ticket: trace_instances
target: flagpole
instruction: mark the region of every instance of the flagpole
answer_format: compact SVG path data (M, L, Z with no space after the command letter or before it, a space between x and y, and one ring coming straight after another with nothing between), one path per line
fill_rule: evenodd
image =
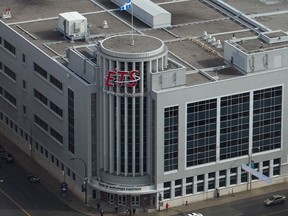
M131 7L132 11L131 15L132 13L132 17L131 20L132 18L131 24L132 22L132 38L131 45L134 46L134 42L133 33L133 9L132 0L131 1Z

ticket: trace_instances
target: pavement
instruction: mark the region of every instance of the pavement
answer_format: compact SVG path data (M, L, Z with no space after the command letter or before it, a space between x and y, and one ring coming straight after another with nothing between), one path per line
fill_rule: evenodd
M0 140L5 142L1 143L4 147L8 151L12 153L14 157L16 162L20 164L28 173L32 173L37 176L41 178L41 183L49 189L53 193L61 199L62 199L65 204L70 207L76 211L81 213L85 215L91 216L100 215L100 210L97 209L96 203L100 205L100 209L103 209L104 213L103 216L110 215L116 215L114 211L113 206L105 202L101 201L98 202L96 201L89 205L85 205L83 201L77 197L72 193L68 191L68 198L61 198L60 187L60 182L56 179L47 171L38 164L25 153L21 150L13 143L1 134L0 135ZM189 203L186 205L170 208L166 212L166 210L147 212L136 208L136 215L141 216L143 215L148 216L164 216L181 215L185 212L195 212L199 209L215 206L230 202L262 195L279 191L283 190L283 188L288 188L288 182L281 183L267 186L261 188L253 189L250 191L246 191L223 196L217 198L191 203ZM126 215L125 207L119 207L118 215Z

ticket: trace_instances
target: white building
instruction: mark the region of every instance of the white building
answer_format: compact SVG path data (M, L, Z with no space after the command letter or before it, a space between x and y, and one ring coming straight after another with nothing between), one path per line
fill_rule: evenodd
M228 19L218 18L227 29L214 35L224 46L220 49L203 40L201 35L180 37L176 27L165 31L159 37L151 36L154 32L143 30L142 34L127 34L125 21L110 11L93 13L86 12L87 23L102 23L105 18L109 24L109 29L103 29L96 24L90 28L90 34L83 40L70 41L57 31L58 17L42 20L21 20L0 21L0 130L61 182L66 181L69 189L85 200L81 188L87 177L87 200L92 204L100 199L114 205L161 209L169 202L170 207L223 195L266 186L266 182L251 176L242 168L242 164L253 164L256 170L271 179L273 184L285 181L287 177L287 118L287 64L288 46L286 33L278 30L259 33L243 28ZM201 2L185 2L211 12L206 16L216 17L218 13ZM198 21L190 26L181 26L183 32L200 28ZM210 31L219 31L213 19ZM92 3L87 0L85 7L90 8ZM232 40L230 32L235 32ZM104 9L95 4L98 10ZM205 20L205 25L211 24Z

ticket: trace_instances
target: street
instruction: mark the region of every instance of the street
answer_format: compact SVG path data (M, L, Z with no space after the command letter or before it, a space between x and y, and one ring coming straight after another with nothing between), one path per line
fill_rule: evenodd
M0 183L0 216L20 216L24 215L29 216L57 216L79 216L84 215L76 212L69 207L56 196L40 183L32 183L26 178L29 174L18 164L16 162L12 163L6 163L1 160L0 177L1 182Z
M263 201L269 197L273 194L278 194L277 192L269 194L253 197L246 199L230 202L231 203L219 204L219 205L206 208L198 209L194 211L192 210L189 212L179 212L178 216L185 214L185 215L192 212L197 212L201 213L205 216L213 216L217 215L230 216L288 216L288 204L287 200L284 204L280 204L268 207L264 206ZM288 196L288 190L284 190L278 193Z

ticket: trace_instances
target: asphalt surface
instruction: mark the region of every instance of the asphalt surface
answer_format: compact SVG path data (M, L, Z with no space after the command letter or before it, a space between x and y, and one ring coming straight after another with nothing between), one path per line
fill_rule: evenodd
M0 171L0 180L4 177L4 182L0 184L1 190L5 181L10 182L7 187L14 193L19 195L18 202L30 211L36 215L46 216L70 215L81 215L80 213L87 215L101 215L96 208L96 202L91 203L87 206L76 196L69 192L69 199L62 199L59 192L59 182L54 178L45 170L4 136L0 134L0 143L10 152L15 156L16 164L2 164ZM270 208L264 208L263 203L264 198L268 197L272 194L277 193L284 193L287 195L288 182L283 181L282 183L271 185L265 187L228 195L222 196L218 198L211 199L171 208L167 210L145 212L141 209L137 209L136 215L142 216L164 216L181 215L193 212L201 212L206 216L214 215L237 216L243 215L252 216L260 215L265 216L271 215L276 216L281 216L288 215L288 202L283 205L274 206ZM21 216L21 212L18 207L5 196L0 193L0 215L7 216L17 215ZM29 173L40 177L43 188L38 185L32 185L26 180ZM104 215L115 215L113 207L107 203L99 201L101 207L104 211ZM19 187L16 182L11 176L15 171L18 179L21 179L24 189L25 195L18 194ZM126 215L124 207L119 207L118 215ZM24 169L24 171L19 171L17 167L17 163ZM39 203L42 198L46 200L46 203L42 204ZM41 193L40 197L33 197L37 193ZM25 199L27 198L32 199L32 204ZM74 209L77 212L73 212L70 208ZM15 211L15 214L11 214L11 211ZM6 205L6 209L1 207ZM47 215L42 213L46 211ZM17 170L11 171L15 168Z
M36 216L69 216L82 216L83 214L76 212L68 206L60 199L46 187L40 183L33 183L28 180L27 177L30 174L22 168L17 162L11 163L6 163L1 160L0 176L1 180L0 187L0 216L13 216L17 215Z

